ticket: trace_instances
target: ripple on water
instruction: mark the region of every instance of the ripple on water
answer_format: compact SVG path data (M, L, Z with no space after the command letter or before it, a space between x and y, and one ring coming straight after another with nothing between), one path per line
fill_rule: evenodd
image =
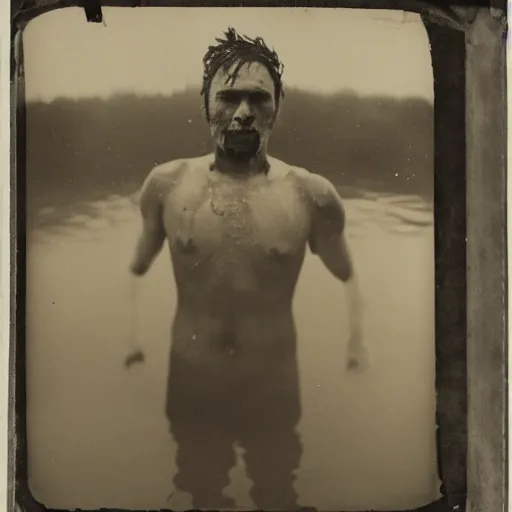
M431 204L417 196L397 196L372 194L368 193L356 198L344 199L347 217L347 231L350 236L359 238L379 230L391 233L408 235L421 232L433 226L433 213ZM93 234L98 235L113 227L138 222L138 202L136 193L125 196L114 194L105 199L88 202L77 203L60 210L54 207L45 207L32 216L31 230L40 233L77 237L81 239L88 238Z
M349 234L359 237L376 229L390 233L411 234L422 232L426 228L430 228L433 224L433 214L431 206L425 201L420 198L412 196L392 196L380 197L376 196L371 198L348 199L344 201L347 217L347 230Z

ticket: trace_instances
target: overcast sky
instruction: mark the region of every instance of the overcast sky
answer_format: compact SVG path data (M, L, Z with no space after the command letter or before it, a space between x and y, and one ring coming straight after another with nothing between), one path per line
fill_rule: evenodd
M285 66L283 78L285 85L327 92L350 88L362 94L384 94L402 97L411 95L433 100L433 76L427 34L418 16L411 13L346 9L250 8L104 8L105 24L86 23L83 8L67 8L48 13L31 21L25 30L24 41L27 99L50 101L58 97L78 98L95 96L106 97L119 92L143 94L170 94L187 86L199 84L202 76L202 58L208 46L229 26L252 37L260 36L277 51Z

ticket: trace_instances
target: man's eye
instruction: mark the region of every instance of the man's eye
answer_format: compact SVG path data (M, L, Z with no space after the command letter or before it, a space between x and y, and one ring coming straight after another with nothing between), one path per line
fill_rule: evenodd
M268 95L264 93L258 92L254 92L256 93L251 93L250 98L253 103L260 103L264 102L268 100Z
M228 93L224 93L220 95L220 99L225 102L228 103L235 103L238 99L238 98L236 94Z

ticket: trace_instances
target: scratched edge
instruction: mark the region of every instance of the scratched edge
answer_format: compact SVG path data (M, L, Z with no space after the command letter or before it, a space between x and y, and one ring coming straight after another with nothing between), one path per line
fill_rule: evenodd
M11 34L11 45L10 58L11 62L10 79L10 124L11 128L10 147L10 203L11 207L10 214L10 257L11 265L9 282L10 286L9 350L8 399L8 456L7 479L7 505L8 511L14 511L16 506L15 499L16 466L17 462L16 451L16 394L15 390L16 380L16 348L17 337L14 333L18 323L16 314L17 294L16 278L18 265L17 258L17 237L12 236L12 232L17 234L16 211L18 206L15 181L17 165L16 154L17 141L16 132L17 127L16 118L16 106L18 95L18 87L17 80L18 72L15 62L18 51L18 42L13 34ZM14 32L11 25L11 31Z
M221 7L288 7L311 8L346 8L402 10L419 13L434 23L447 24L459 30L464 30L456 15L450 11L450 6L469 7L491 7L498 9L505 0L453 0L449 3L443 0L285 0L103 0L99 2L92 0L60 0L46 1L41 5L37 5L37 0L35 0L36 6L15 13L14 22L23 25L35 17L60 8L75 7L83 8L87 5L87 10L94 12L93 4L100 3L102 7ZM99 22L103 21L100 15L97 20L89 20Z
M18 221L24 218L25 211L19 200L19 192L23 193L20 172L25 171L24 166L19 164L23 159L25 137L23 119L20 119L20 113L24 113L24 108L19 106L15 109L16 113L12 126L14 132L12 140L12 187L13 203L18 217L11 220L15 232L24 239L24 225ZM21 321L16 324L17 332L15 340L11 340L11 362L14 366L14 372L11 372L11 406L16 408L19 422L14 419L15 415L11 415L10 429L15 429L16 423L24 423L25 412L24 407L25 397L16 396L15 390L24 385L20 384L20 380L24 380L24 329L20 328ZM363 2L359 1L339 0L341 1L317 2L308 1L280 2L279 6L314 7L324 7L329 6L365 8L402 9L406 3L410 7L408 10L424 13L424 7L422 2L405 2L388 0L375 6L372 1ZM17 241L12 243L12 252L17 255L16 262L17 268L13 269L12 274L16 281L16 295L18 302L11 303L12 320L23 318L25 284L24 273L16 271L24 268L25 261L24 242ZM33 8L17 15L15 26L21 31L31 19L47 12L66 7L81 7L81 2L75 1L56 1L52 4ZM157 5L164 6L193 6L200 7L229 6L249 6L243 2L200 1L164 0ZM11 430L10 442L11 446L10 452L16 459L16 470L19 471L19 457L23 450L20 444L16 445L18 439ZM103 3L104 6L124 6L128 7L143 6L144 2L136 2L108 1ZM417 510L426 511L436 511L448 510L444 501L440 501ZM13 102L19 103L19 96L23 94L23 77L17 77L14 88L18 93ZM26 507L22 510L36 510L37 503L26 504L26 499L16 500L19 506ZM273 1L250 1L250 6L267 6L272 7ZM15 504L11 502L10 507L14 510ZM16 348L16 341L21 341L20 345ZM20 489L15 486L19 497Z
M11 284L13 292L11 296L9 395L10 414L8 436L10 465L8 469L9 488L8 505L14 510L33 510L24 506L27 498L23 488L26 484L27 476L26 414L25 331L25 294L26 286L25 263L26 259L25 222L25 157L26 153L24 83L23 62L22 31L11 26L11 35L13 40L11 62L11 203L11 233L16 233L15 237L11 237L11 260L13 264L11 271Z
M508 323L507 218L507 162L506 129L507 122L506 57L505 44L507 13L496 4L490 8L490 15L475 42L468 40L466 47L471 56L468 60L468 70L475 78L476 88L467 87L467 113L469 120L466 129L468 144L468 187L467 191L469 236L467 241L468 253L468 364L469 410L468 423L470 443L468 447L468 512L478 512L488 509L489 503L499 512L508 510L508 429L507 376ZM485 87L479 74L480 68L495 79L489 79ZM486 121L490 118L473 107L481 106L486 114L494 116L492 126ZM490 62L490 72L480 65L483 61L482 55ZM489 226L499 227L489 236L485 229ZM485 427L481 422L487 417Z

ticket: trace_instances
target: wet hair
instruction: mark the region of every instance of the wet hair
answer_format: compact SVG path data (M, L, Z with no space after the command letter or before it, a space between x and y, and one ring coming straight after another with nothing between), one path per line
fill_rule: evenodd
M275 94L276 108L278 108L280 99L285 96L281 77L284 67L275 51L268 48L261 36L254 39L237 33L234 28L230 28L224 33L225 39L216 38L218 45L209 47L203 59L204 72L201 93L204 99L204 110L206 118L209 122L209 92L212 80L219 69L228 70L236 62L237 64L232 72L226 77L226 83L234 83L242 66L246 63L253 62L258 62L266 67L273 81Z

